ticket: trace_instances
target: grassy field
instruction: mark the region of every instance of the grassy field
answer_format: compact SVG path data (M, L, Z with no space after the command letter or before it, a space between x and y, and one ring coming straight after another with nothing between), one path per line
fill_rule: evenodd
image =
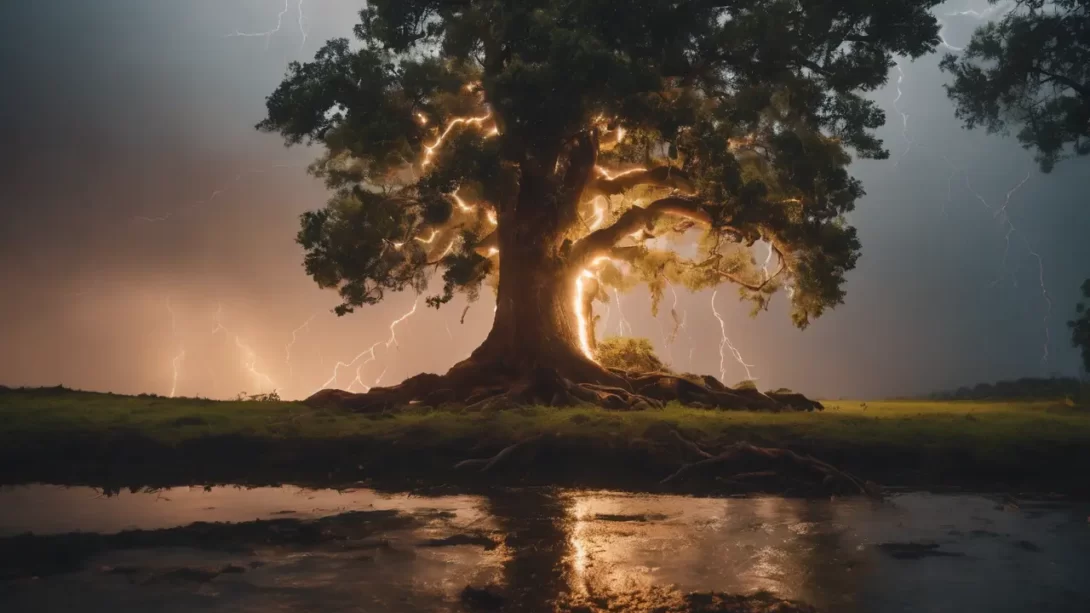
M921 486L1027 487L1037 484L1049 489L1080 489L1090 466L1090 412L1059 401L1010 402L830 401L822 413L717 412L673 406L661 411L608 412L592 408L559 409L532 407L490 413L408 409L392 415L370 416L310 408L294 402L220 401L123 396L54 389L0 390L0 464L0 479L7 483L39 480L88 482L98 478L188 480L245 478L259 474L265 479L376 477L393 474L416 479L442 473L460 458L487 456L511 443L547 433L574 449L588 449L597 473L608 472L612 458L619 469L638 460L646 467L678 462L676 449L664 456L671 428L710 449L740 440L808 452L887 483ZM571 483L576 467L567 467L555 479ZM575 483L594 484L597 477L574 476Z

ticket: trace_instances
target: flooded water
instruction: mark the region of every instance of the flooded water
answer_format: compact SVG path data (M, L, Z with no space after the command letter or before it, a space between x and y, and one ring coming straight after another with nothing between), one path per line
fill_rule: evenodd
M881 503L859 499L813 501L770 497L721 499L555 490L507 490L484 496L415 497L360 490L338 491L291 488L187 488L105 497L91 489L33 486L0 489L0 542L27 532L43 535L79 532L115 533L134 529L149 531L139 542L118 540L96 550L71 571L0 580L0 608L4 611L461 611L490 605L462 601L465 586L492 586L504 598L493 605L512 611L551 611L555 600L581 595L604 603L610 595L648 592L656 588L746 594L764 590L779 597L807 602L827 612L1033 611L1090 612L1090 506L959 495L903 494ZM250 522L267 519L275 531L220 547L206 538L188 545L167 529L197 522ZM269 538L297 525L324 521L313 540Z

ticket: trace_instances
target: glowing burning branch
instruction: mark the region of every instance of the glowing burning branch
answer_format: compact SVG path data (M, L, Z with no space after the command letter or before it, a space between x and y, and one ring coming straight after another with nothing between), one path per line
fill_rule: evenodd
M431 164L437 149L441 146L454 128L460 125L472 125L480 127L485 122L491 118L492 113L490 111L484 115L479 117L458 117L450 120L443 131L432 144L424 146L424 155L420 166L425 168ZM493 136L499 133L497 129L493 128L486 136ZM426 116L424 120L426 123Z

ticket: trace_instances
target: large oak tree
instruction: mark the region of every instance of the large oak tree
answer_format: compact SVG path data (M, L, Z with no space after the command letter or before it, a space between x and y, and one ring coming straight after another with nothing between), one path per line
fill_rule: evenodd
M939 27L929 11L939 1L633 0L371 0L354 30L356 41L331 39L309 63L291 63L287 76L267 101L268 115L258 128L283 135L288 144L317 144L324 152L310 169L334 194L325 208L304 214L298 241L306 249L305 268L320 286L340 292L340 315L382 300L390 290L426 292L432 276L442 274L443 290L427 300L436 308L461 291L473 300L488 283L498 292L494 326L480 347L444 377L416 377L394 388L372 390L371 396L398 403L420 398L473 400L483 387L517 384L546 367L564 380L560 396L593 391L597 399L649 388L594 361L593 302L609 300L605 289L647 282L657 303L668 283L695 290L729 282L760 308L780 289L788 294L793 322L801 328L844 299L843 281L858 259L861 244L845 216L865 192L846 170L851 159L888 157L874 133L886 116L865 94L885 84L894 54L915 57L934 51ZM768 259L754 258L754 246L768 249Z

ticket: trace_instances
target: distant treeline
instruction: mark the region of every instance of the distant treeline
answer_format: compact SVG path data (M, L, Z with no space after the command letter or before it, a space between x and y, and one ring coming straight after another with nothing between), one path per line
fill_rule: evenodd
M1024 378L993 383L982 383L971 387L964 386L952 391L943 391L930 394L929 398L937 400L970 400L1048 398L1079 398L1087 393L1087 382L1073 377L1052 377L1050 378Z

